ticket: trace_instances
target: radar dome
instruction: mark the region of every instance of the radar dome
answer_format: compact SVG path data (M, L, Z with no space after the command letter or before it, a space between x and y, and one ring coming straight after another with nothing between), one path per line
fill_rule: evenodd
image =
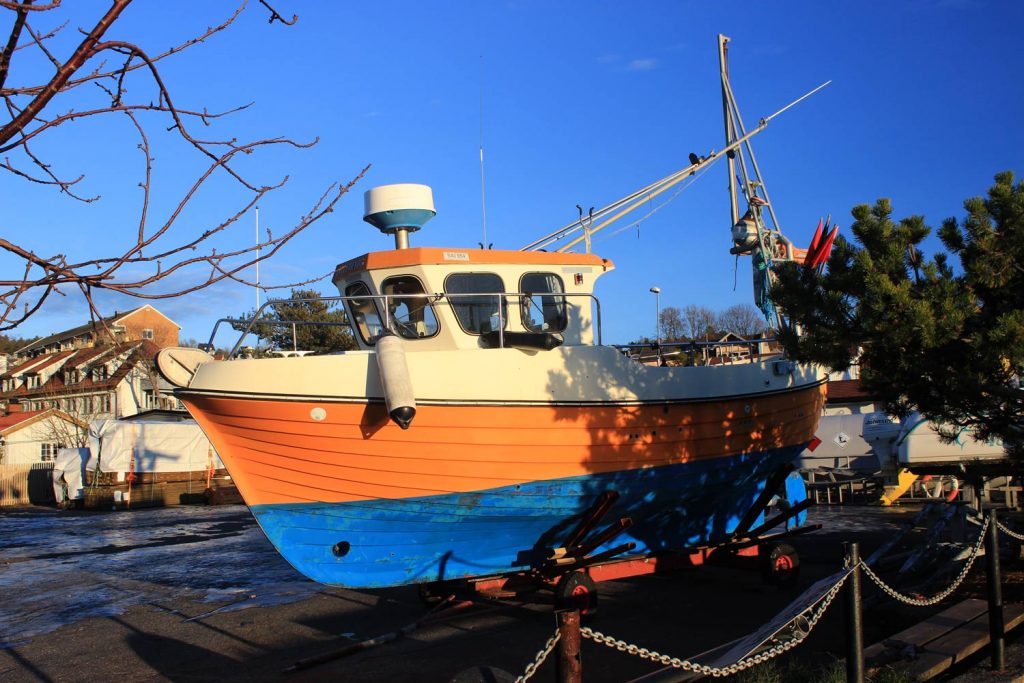
M408 248L408 233L417 231L436 214L434 206L431 187L425 185L408 183L379 186L366 191L364 195L364 220L377 228L386 234L395 234L396 248L401 249Z

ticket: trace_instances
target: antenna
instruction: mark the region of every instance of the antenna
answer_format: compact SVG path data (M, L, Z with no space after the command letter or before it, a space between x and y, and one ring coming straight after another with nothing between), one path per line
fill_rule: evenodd
M255 206L255 226L256 248L255 277L255 288L256 310L258 311L260 304L260 274L259 276L260 242L259 213L259 207Z
M487 237L486 207L485 190L484 157L484 152L483 133L484 129L483 116L483 56L480 54L479 69L479 107L480 121L479 138L480 142L479 151L480 166L481 190L482 224L483 238L481 245L482 249L488 244Z

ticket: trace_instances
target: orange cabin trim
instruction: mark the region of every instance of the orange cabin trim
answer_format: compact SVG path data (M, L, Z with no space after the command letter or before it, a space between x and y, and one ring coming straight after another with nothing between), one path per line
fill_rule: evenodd
M406 249L375 252L371 252L338 265L335 272L335 278L339 275L357 271L428 265L486 264L591 266L609 270L615 267L611 261L592 254L505 250L458 249L452 248L420 247Z

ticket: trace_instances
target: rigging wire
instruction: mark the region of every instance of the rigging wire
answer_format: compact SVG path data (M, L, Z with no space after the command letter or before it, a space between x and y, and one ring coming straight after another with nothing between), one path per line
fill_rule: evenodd
M681 185L676 191L661 203L636 220L615 230L610 235L604 235L594 241L605 241L614 237L625 231L639 226L643 221L652 216L673 201L686 189L711 168L707 166Z

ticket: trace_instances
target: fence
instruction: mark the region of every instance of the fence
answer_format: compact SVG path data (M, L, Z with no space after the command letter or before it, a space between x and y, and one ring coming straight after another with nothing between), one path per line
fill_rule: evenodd
M52 481L53 463L33 463L16 465L0 465L0 507L7 506L38 504L55 504L55 499Z

